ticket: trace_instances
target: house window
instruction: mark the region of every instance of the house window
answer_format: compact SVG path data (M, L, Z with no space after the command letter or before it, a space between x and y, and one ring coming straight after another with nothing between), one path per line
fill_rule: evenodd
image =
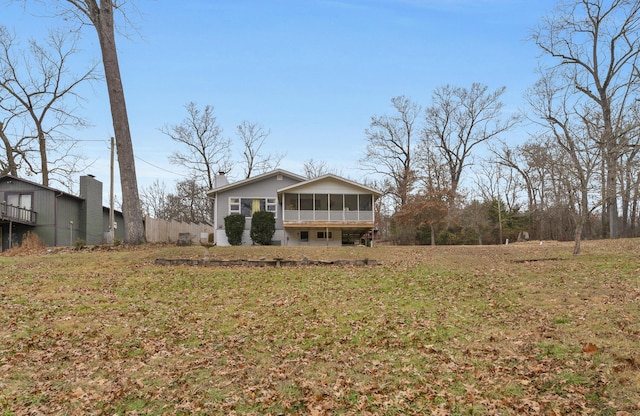
M268 211L276 214L277 201L276 198L229 198L229 214L241 214L249 218L257 211Z
M330 231L327 233L323 231L318 231L317 234L317 239L332 239L332 232Z
M359 210L362 211L372 211L372 195L368 194L360 194L359 197Z
M6 199L6 205L19 208L21 209L15 209L17 208L10 209L11 216L19 218L27 221L31 220L31 215L29 211L33 210L33 195L30 193L26 194L14 193L7 193L5 197Z
M308 242L309 240L309 232L307 231L300 231L300 241L303 242Z
M276 214L277 202L276 198L266 198L266 210L274 213L274 216Z
M32 209L31 200L31 194L7 194L7 205L12 205L16 207L27 209Z
M240 213L240 199L238 198L230 198L229 201L229 211L231 214L236 213Z
M32 194L26 194L13 193L9 194L6 194L6 201L7 205L11 205L17 207L25 209L32 210Z

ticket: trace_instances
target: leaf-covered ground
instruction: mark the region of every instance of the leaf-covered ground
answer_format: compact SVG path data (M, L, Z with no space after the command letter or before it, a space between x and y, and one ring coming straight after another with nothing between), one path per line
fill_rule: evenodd
M212 248L214 258L375 259L380 265L360 267L309 266L290 268L155 266L155 258L196 258L204 253L201 247L147 247L131 249L39 252L0 257L0 408L4 415L156 414L467 415L566 414L627 415L640 414L640 239L583 243L583 255L571 257L572 245L548 242L486 247L384 247L298 248L276 247Z

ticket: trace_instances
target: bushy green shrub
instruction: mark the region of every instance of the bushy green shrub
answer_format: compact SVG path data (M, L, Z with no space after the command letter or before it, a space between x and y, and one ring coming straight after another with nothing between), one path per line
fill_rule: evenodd
M225 226L225 233L227 237L229 244L235 246L242 244L242 236L244 229L245 223L245 219L244 215L240 214L232 214L224 218Z
M252 215L252 220L250 234L252 240L254 244L265 245L269 245L275 232L275 217L273 212L267 211L257 211Z
M436 245L455 245L460 244L459 235L450 230L445 229L440 231L437 235L436 240Z

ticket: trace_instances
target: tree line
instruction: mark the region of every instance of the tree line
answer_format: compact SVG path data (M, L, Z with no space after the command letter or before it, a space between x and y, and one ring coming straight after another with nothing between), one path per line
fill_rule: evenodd
M500 243L529 234L529 239L574 239L574 253L578 255L582 238L636 237L638 233L639 170L638 161L640 2L636 0L561 0L530 31L530 40L540 50L539 79L525 94L527 106L520 114L508 113L502 101L505 86L492 90L478 81L468 86L444 85L434 90L425 107L404 95L391 98L391 112L373 116L364 133L366 144L359 166L368 174L366 183L385 192L378 204L380 233L396 243ZM194 102L185 105L186 117L178 124L159 127L162 132L182 149L170 155L169 161L188 170L188 178L177 183L174 191L167 191L165 184L155 183L138 194L135 165L114 36L114 13L128 10L120 0L68 0L51 11L77 26L93 26L98 37L114 123L128 242L143 242L142 211L169 219L210 221L210 206L204 194L214 186L215 175L241 165L247 178L277 167L284 155L267 152L265 143L270 131L257 123L242 121L234 134L242 145L241 163L231 157L231 139L224 137L211 106L198 107ZM30 40L28 48L22 48L6 27L0 27L0 136L3 154L0 164L1 173L40 176L44 186L56 178L66 178L83 169L83 156L74 151L73 131L87 122L74 113L77 86L102 79L95 65L87 64L83 71L71 74L70 63L75 56L78 31L53 31L45 43ZM324 161L305 161L305 174L310 177L333 171ZM510 134L527 122L529 138L523 143L510 143Z
M367 132L368 148L361 165L384 178L381 183L391 205L385 226L388 236L398 242L491 242L501 243L526 231L533 238L574 239L574 254L580 253L580 243L583 238L637 237L640 172L638 164L639 85L638 57L640 53L640 2L629 0L567 0L558 2L555 8L531 30L530 37L540 50L539 81L526 92L527 109L521 116L505 116L500 98L505 88L492 91L477 82L469 88L446 86L434 90L430 105L422 112L419 105L402 96L392 99L394 114L373 117ZM506 135L521 119L526 120L535 126L525 144L509 145ZM460 188L462 178L472 165L477 179L463 192ZM483 143L491 156L480 163L472 158Z

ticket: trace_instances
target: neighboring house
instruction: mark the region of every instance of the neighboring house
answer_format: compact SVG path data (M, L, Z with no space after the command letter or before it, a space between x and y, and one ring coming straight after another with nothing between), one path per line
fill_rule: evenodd
M28 232L34 232L49 246L71 246L78 240L84 240L85 244L91 245L103 243L108 239L109 223L109 208L102 207L102 183L90 175L80 177L80 196L76 196L20 178L5 175L0 177L0 211L1 245L2 251L20 244L24 235ZM124 235L124 221L121 213L116 211L114 216L116 225L115 238L122 239Z
M233 213L241 213L246 217L243 244L252 244L250 237L251 217L254 212L261 210L274 212L276 220L276 230L273 240L273 244L297 246L302 245L327 245L334 246L367 243L374 234L375 224L374 208L376 199L382 195L379 191L332 174L328 174L311 179L281 169L229 184L224 174L217 175L215 188L207 193L214 201L214 214L215 242L219 245L229 245L224 228L224 218Z

